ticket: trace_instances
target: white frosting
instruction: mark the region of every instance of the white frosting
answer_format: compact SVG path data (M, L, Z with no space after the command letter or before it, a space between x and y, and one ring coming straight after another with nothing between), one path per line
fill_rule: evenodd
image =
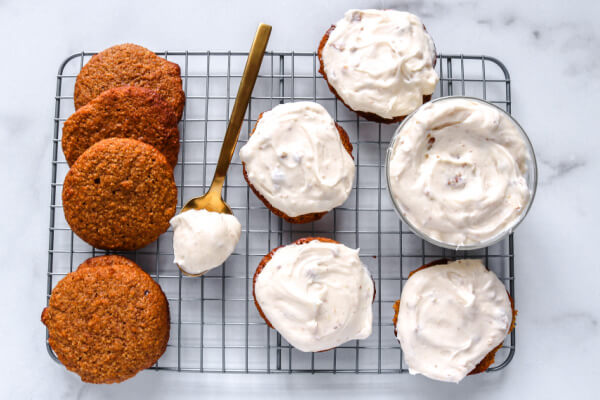
M359 259L359 250L351 249L341 244L320 242L316 239L308 243L299 245L293 244L280 248L259 274L255 284L254 294L263 312L274 328L294 347L305 352L315 352L331 349L353 339L366 339L372 332L372 305L374 293L374 285L368 270Z
M312 213L328 211L344 203L351 191L355 172L355 166L352 158L343 145L333 120L323 106L312 102L298 102L279 105L263 114L249 140L239 151L240 159L244 162L249 181L266 199L272 206L291 217Z
M486 269L480 260L459 260L448 264L429 267L414 273L407 281L402 291L397 324L397 333L410 374L422 374L433 379L451 382L460 382L492 350L502 343L512 324L512 310L510 300L504 286L494 273Z
M387 119L408 115L422 104L424 95L433 94L439 78L434 70L435 50L434 44L419 18L411 13L392 10L349 10L335 26L322 50L322 59L326 75L329 83L348 106L354 110L373 113Z
M391 194L403 215L417 230L434 239L447 244L457 246L481 243L507 231L513 227L521 213L526 209L531 195L526 182L527 163L530 157L527 145L517 125L507 116L494 107L475 100L456 98L449 98L423 105L398 131L390 155L388 169Z
M232 253L239 240L241 232L241 226L236 216L203 210L188 210L177 215L171 219L170 223L174 230L173 235L174 261L184 272L194 275L203 273L222 264Z

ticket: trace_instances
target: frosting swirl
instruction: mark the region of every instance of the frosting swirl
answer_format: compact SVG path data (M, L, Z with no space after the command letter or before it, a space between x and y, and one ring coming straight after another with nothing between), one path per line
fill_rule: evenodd
M291 345L304 352L315 352L331 349L353 339L364 339L372 333L372 305L374 293L374 284L367 269L361 261L357 250L351 249L341 244L313 240L303 244L291 244L276 250L256 279L254 290L255 298L269 322Z
M422 374L433 379L451 382L458 382L471 372L484 357L504 340L512 325L512 307L505 287L493 272L487 270L480 260L459 260L448 264L428 267L414 273L407 281L402 291L396 328L399 339L410 374Z
M531 195L526 180L527 164L530 159L529 151L520 129L509 117L491 105L476 100L459 98L445 98L422 106L417 112L398 129L388 159L388 177L391 194L403 215L417 230L434 239L453 246L476 244L491 239L513 227L521 213L527 208Z
M344 203L351 191L355 172L355 166L352 158L343 145L334 121L322 105L312 102L299 102L279 105L262 115L248 141L240 150L239 154L247 173L248 179L272 206L291 217L312 213L328 211Z
M203 210L192 210L180 213L171 219L170 223L174 230L173 235L174 261L186 273L194 275L203 273L220 265L230 256L238 242L241 234L241 224L234 215L225 214Z
M323 66L328 82L347 105L354 110L376 114L387 119L408 115L423 103L423 96L432 94L438 81L438 77L434 69L435 49L433 42L419 18L411 13L392 10L349 10L335 26L322 50L322 58Z

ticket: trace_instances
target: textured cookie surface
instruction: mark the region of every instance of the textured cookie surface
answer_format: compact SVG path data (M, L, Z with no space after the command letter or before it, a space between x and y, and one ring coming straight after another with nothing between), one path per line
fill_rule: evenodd
M175 112L179 121L183 112L185 100L180 73L180 67L176 64L159 57L149 50L141 46L133 44L121 44L109 48L95 55L84 66L80 72L75 83L74 94L75 109L79 109L105 91L111 88L123 86L138 86L153 89L170 105Z
M124 86L110 89L104 92L84 106L80 108L65 121L63 129L62 146L68 164L72 165L85 150L95 143L103 139L116 137L136 139L154 146L165 155L170 165L174 167L177 162L179 150L179 132L177 127L178 119L171 107L152 89L132 86Z
M42 321L48 328L50 345L63 365L68 369L78 374L84 382L97 383L111 383L120 382L133 376L138 372L153 365L165 351L169 336L169 311L167 299L158 284L146 273L133 262L121 256L111 255L88 259L75 271L63 278L52 291L48 307L42 312Z
M105 249L133 250L143 247L157 239L159 235L169 229L169 221L175 213L177 201L177 189L174 181L172 169L162 154L152 146L133 139L114 138L103 140L93 145L78 158L65 177L62 195L65 217L72 230L83 240L95 247Z

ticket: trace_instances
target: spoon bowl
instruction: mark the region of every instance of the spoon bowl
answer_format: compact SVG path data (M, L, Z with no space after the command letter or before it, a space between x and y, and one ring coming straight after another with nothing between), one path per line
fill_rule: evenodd
M219 188L213 189L214 181L213 184L207 193L199 197L193 198L187 202L181 210L182 213L193 209L198 210L204 209L208 211L234 215L231 209L221 196L222 183Z

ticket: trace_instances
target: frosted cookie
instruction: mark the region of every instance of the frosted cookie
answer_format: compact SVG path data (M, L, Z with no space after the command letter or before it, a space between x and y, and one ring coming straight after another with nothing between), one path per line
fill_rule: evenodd
M507 334L513 329L516 315L511 299L501 281L478 260L468 260L450 262L443 260L425 265L412 273L403 288L401 298L394 305L395 312L394 321L395 333L401 345L410 374L422 374L432 379L450 382L459 382L467 375L485 371L494 361L495 354L502 344Z
M345 131L337 125L323 106L312 102L299 102L279 105L271 110L261 114L247 143L241 148L239 153L243 166L243 174L251 189L273 213L293 223L306 223L319 219L329 211L345 202L351 192L355 173L355 167L351 153L353 148Z
M318 54L321 66L320 70L331 90L345 105L365 118L373 121L387 123L398 122L428 100L434 91L439 79L434 69L436 61L436 53L433 41L418 17L410 13L393 10L348 10L342 18L325 33L319 45Z
M357 250L351 249L331 239L310 237L301 239L289 245L276 248L263 258L255 273L253 283L255 304L260 314L271 328L275 329L294 347L305 352L317 352L332 349L350 340L367 338L372 332L372 304L375 293L374 283L367 269L361 261Z

